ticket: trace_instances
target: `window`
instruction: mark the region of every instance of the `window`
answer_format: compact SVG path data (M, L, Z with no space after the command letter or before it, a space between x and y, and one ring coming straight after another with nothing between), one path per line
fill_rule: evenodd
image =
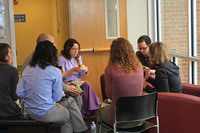
M175 52L183 53L187 55L188 55L188 7L187 0L161 0L160 4L160 8L161 14L160 12L161 20L161 36L162 42L163 42L167 45L169 50Z
M188 27L189 29L188 22L188 7L187 0L161 0L160 3L160 28L160 41L167 45L170 52L180 53L186 56L188 56L188 45L189 41L188 32L189 32ZM189 67L188 62L182 59L177 59L178 61L178 65L180 68L181 81L184 82L189 82L188 78L189 72Z
M167 45L174 62L175 60L180 69L180 73L182 82L188 83L199 84L200 86L200 74L197 73L200 71L200 16L200 0L148 0L149 8L150 6L149 12L154 11L149 14L149 18L155 18L149 21L154 24L155 27L153 32L149 32L153 35L150 36L155 36L155 41L161 41Z
M196 45L197 43L197 49L196 47L197 51L196 50L197 54L197 57L200 57L200 0L196 0L196 27L197 31L196 29L197 35L197 40ZM200 62L198 62L197 65L197 83L200 84Z
M105 19L106 23L105 21L106 27L106 39L114 39L120 36L119 33L119 17L118 13L119 15L118 10L118 0L105 0Z

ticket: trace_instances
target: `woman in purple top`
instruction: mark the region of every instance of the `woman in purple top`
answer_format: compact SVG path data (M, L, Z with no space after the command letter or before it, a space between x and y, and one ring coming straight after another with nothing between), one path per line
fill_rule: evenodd
M110 57L108 65L105 70L105 86L106 96L112 100L111 104L105 106L100 108L98 111L97 120L97 132L99 132L99 127L98 123L102 121L106 122L106 123L111 125L113 124L114 116L114 110L116 103L116 102L119 97L128 96L133 96L142 95L143 85L143 69L134 51L132 46L129 41L123 38L118 38L112 42L110 53ZM133 124L130 126L135 126L141 123L141 122ZM102 133L107 132L102 129ZM125 125L128 126L130 125Z
M82 82L81 80L81 78L87 75L88 75L88 69L86 66L82 65L82 59L80 55L78 54L80 49L80 45L79 42L74 39L71 38L67 40L64 45L64 49L61 52L61 54L58 59L58 65L61 66L62 66L64 77L63 79L65 83L75 81L79 81L79 85L81 83L80 88L84 91L81 93L76 93L75 95L81 94L83 103L82 105L81 112L83 117L85 117L85 114L89 116L94 115L96 110L98 109L101 103L99 99L95 93L92 87L89 83L85 81ZM70 94L73 95L75 94Z

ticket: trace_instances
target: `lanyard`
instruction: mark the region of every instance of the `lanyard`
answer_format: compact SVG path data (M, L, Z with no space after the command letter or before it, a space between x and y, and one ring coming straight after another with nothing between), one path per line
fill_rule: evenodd
M74 67L75 67L73 63L72 63L70 59L71 66L72 65Z
M74 67L75 67L73 63L72 64L71 60L69 60L71 65ZM81 76L81 74L82 73L78 72L78 75Z

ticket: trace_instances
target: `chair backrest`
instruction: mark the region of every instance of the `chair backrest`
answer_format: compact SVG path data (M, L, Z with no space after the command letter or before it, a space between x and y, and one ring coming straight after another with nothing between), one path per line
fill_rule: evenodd
M158 96L159 103L158 106L158 111L160 123L160 132L165 133L192 133L199 132L200 130L199 128L200 124L199 122L200 118L199 111L200 113L200 98L195 96L185 94L173 93L159 93Z
M200 97L195 96L186 94L175 93L163 92L159 92L158 95L158 106L159 128L161 133L198 133L200 130L200 121L199 123L200 117ZM155 133L155 129L150 129L153 130L148 133ZM154 119L154 125L156 121Z
M145 95L138 96L120 97L117 101L115 109L115 121L116 123L127 122L133 122L150 119L150 118L158 116L157 115L157 92L153 92Z
M181 84L182 86L182 93L187 94L188 94L200 97L200 85L189 84L187 83L183 83Z
M100 81L101 87L102 97L104 101L106 98L107 98L105 92L105 75L103 73L100 77Z

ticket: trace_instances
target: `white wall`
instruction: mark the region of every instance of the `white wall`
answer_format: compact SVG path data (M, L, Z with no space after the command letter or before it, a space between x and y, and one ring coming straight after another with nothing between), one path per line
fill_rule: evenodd
M127 19L128 35L128 39L131 43L136 51L137 51L137 39L142 35L148 35L148 25L147 4L147 0L127 0Z

